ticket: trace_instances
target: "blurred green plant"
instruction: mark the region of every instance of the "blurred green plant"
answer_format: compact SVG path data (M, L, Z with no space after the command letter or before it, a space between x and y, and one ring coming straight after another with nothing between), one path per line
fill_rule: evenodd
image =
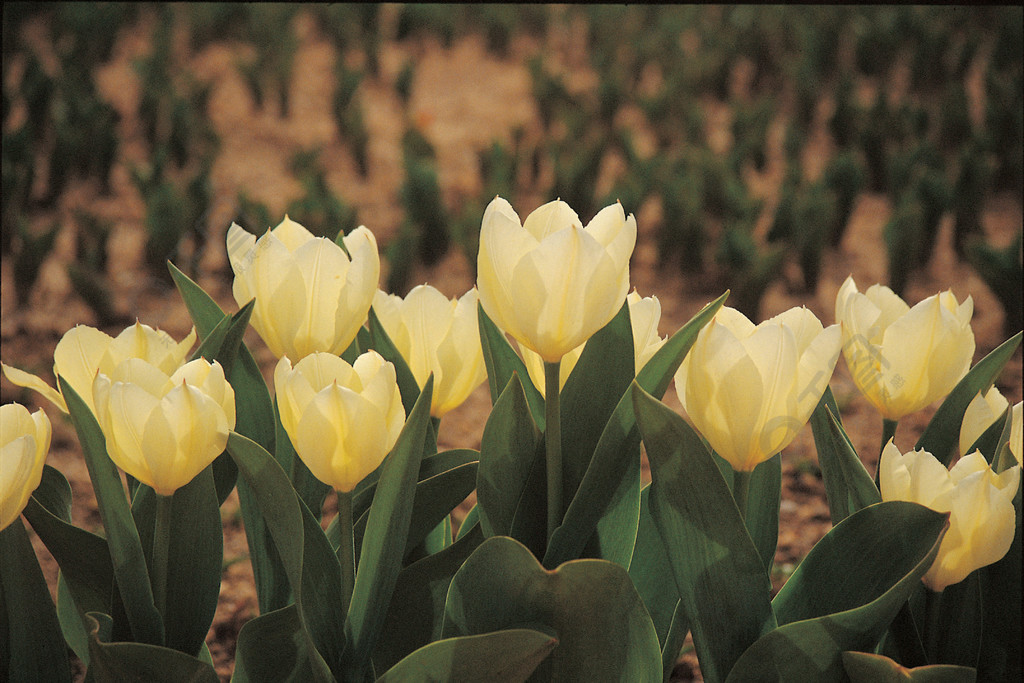
M1024 327L1021 292L1024 285L1024 273L1022 273L1022 233L1018 232L1015 241L1003 248L998 248L977 237L967 243L967 258L978 274L999 300L1004 310L1004 334L1013 335Z
M291 170L302 186L304 193L289 204L286 210L287 214L317 236L333 239L339 234L347 234L357 227L356 211L329 187L324 170L319 162L321 151L317 149L299 151L292 157ZM266 227L277 223L267 222Z

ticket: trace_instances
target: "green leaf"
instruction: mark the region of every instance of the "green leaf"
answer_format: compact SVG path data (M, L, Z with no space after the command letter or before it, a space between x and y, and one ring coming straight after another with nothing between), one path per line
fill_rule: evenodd
M542 680L661 681L661 655L655 629L625 570L614 563L591 559L570 561L553 571L545 570L526 547L511 538L498 536L487 539L466 561L453 578L446 602L441 638L484 634L508 628L541 628L552 631L559 644L534 675Z
M474 504L464 518L459 527L455 540L458 541L470 532L474 527L479 526L479 506Z
M234 671L231 679L232 683L257 683L263 681L287 681L291 683L298 683L312 679L313 675L308 651L296 605L292 604L279 610L259 616L245 623L239 632L236 644Z
M321 622L310 613L340 611L340 567L337 571L339 586L336 596L328 595L306 594L304 557L306 529L319 526L308 512L305 517L313 521L310 525L304 517L302 507L288 477L280 465L261 445L233 431L229 436L228 451L238 466L242 478L238 483L247 485L253 496L254 511L261 513L267 529L279 549L284 571L295 594L299 620L303 627L302 631L314 676L316 681L330 681L334 678L327 664L316 650L310 624ZM318 562L310 562L309 569L320 569ZM324 536L321 546L327 542Z
M747 646L777 625L769 601L771 586L762 562L717 465L699 437L683 419L636 385L633 390L634 409L651 466L652 481L650 496L651 513L668 555L679 594L689 621L703 676L710 681L723 680Z
M546 633L527 629L509 629L486 634L451 638L431 643L413 652L385 673L378 682L455 681L500 681L512 683L525 680L559 643Z
M372 307L369 311L368 321L371 340L371 348L378 352L384 359L391 362L395 366L396 377L406 414L410 414L420 393L420 388L406 361L394 345Z
M515 373L520 377L533 420L539 431L543 432L545 424L544 398L529 380L529 375L524 363L509 343L505 335L491 320L484 311L482 305L478 305L479 328L492 403L496 403Z
M104 436L90 409L68 383L58 376L61 393L65 399L83 451L103 525L114 572L134 641L154 645L164 642L163 624L154 602L144 553L119 474L106 452Z
M295 451L288 435L281 422L279 409L275 396L274 403L276 446L275 458L289 474L294 487L300 498L313 515L319 520L322 514L323 503L330 491L330 487L317 479L311 472Z
M484 539L479 525L473 525L469 531L447 548L412 564L402 570L399 574L382 628L387 637L378 639L373 656L373 663L376 671L386 671L411 652L437 639L440 635L446 598L451 580L455 573Z
M974 683L978 673L972 668L950 665L932 665L908 669L886 657L872 653L849 651L842 653L843 668L852 683L901 683L909 681L915 683Z
M0 676L12 683L40 681L71 681L70 665L56 610L27 532L20 518L16 519L0 532L0 601L3 605L2 622L5 642L0 643Z
M851 514L881 501L881 496L873 478L866 471L836 413L833 413L834 399L830 402L825 397L831 399L831 390L827 389L825 395L812 416L811 420L827 495L833 524L837 524Z
M869 650L874 647L933 561L946 528L948 516L912 503L895 501L876 504L854 513L830 531L812 550L776 596L773 604L780 626L762 637L747 649L729 674L729 681L834 681L842 677L842 653L847 650Z
M941 462L948 466L958 441L960 428L966 408L977 394L988 389L996 379L1006 363L1020 344L1023 333L1019 332L991 352L974 366L960 381L939 407L916 444L915 449L924 449L931 453Z
M777 454L771 458L757 465L750 476L744 522L770 578L776 551L778 534L781 497L781 454ZM735 490L735 472L730 464L716 453L712 453L719 470L731 491Z
M924 602L927 606L925 613L931 616L923 621L928 625L925 640L927 644L927 659L929 663L958 665L973 668L978 668L982 641L983 615L980 575L976 570L958 583L948 586L941 593L935 593L925 588L921 589L925 597Z
M978 666L979 678L984 681L1009 681L1022 679L1022 642L1021 619L1022 589L1022 529L1022 491L1019 485L1014 500L1016 525L1014 539L1008 552L1001 560L979 570L981 582L983 614L981 654Z
M664 647L679 601L678 592L673 581L666 580L672 573L672 568L665 548L650 512L649 502L650 486L646 486L641 493L641 509L637 537L629 568L629 574L651 617L660 641Z
M90 662L89 674L94 680L109 681L127 681L131 680L173 683L180 681L194 681L198 683L219 683L219 678L211 665L196 658L173 649L146 644L122 642L108 643L100 639L101 624L90 614L87 618L93 624L90 633Z
M569 505L561 525L553 535L544 558L544 565L550 567L581 556L587 543L596 534L601 557L626 566L632 551L639 515L640 436L636 426L631 393L627 390L622 395L604 427L585 475ZM701 328L708 323L726 300L727 292L705 307L669 339L641 370L635 380L642 388L659 398L663 396L677 369L693 344Z
M485 536L504 535L510 534L514 517L529 477L531 467L538 452L540 437L518 374L513 374L505 388L497 399L484 427L481 442L477 487L477 495L480 523ZM544 514L543 507L537 514Z
M347 676L361 678L369 665L372 652L385 618L384 606L389 604L405 551L413 505L413 494L430 416L433 379L431 375L412 410L393 450L385 460L371 508L361 547L352 598L345 627L346 651L345 671Z
M621 308L612 320L588 340L578 361L560 393L562 461L563 473L563 500L572 501L587 470L602 432L618 403L634 378L634 351L628 303L624 302Z

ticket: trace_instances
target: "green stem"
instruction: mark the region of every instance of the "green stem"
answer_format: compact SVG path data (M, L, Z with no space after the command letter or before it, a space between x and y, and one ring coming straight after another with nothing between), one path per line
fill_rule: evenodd
M734 477L733 494L734 500L738 508L742 519L746 521L746 512L750 481L752 472L748 471L734 471Z
M897 428L898 421L885 418L883 418L883 425L880 453L894 436Z
M153 536L152 561L152 588L157 609L162 617L166 618L167 580L171 517L173 505L173 496L156 495L156 515Z
M926 621L924 638L926 655L928 664L939 664L939 651L941 632L941 618L942 614L941 603L943 594L925 588L925 607Z
M562 502L562 469L559 391L560 387L560 360L555 362L545 362L545 413L546 425L545 430L547 481L547 537L549 541L561 522L563 513Z
M354 538L353 528L352 493L337 491L338 511L338 524L341 536L337 554L341 567L343 607L346 613L350 603L354 587L355 571Z

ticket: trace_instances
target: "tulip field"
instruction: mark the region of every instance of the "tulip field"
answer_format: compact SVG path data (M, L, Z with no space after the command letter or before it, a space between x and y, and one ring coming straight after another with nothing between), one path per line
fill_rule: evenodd
M126 3L5 3L3 17L3 181L0 265L0 681L734 681L1021 680L1021 444L1024 194L1024 14L1019 7L961 7Z

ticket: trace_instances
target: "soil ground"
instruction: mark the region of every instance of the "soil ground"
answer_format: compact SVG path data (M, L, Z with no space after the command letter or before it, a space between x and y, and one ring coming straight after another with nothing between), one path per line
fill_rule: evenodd
M481 190L475 154L496 139L508 143L515 127L537 132L540 122L524 58L545 49L585 88L597 78L585 67L580 36L570 34L540 40L517 36L504 60L487 53L482 37L460 37L448 50L428 37L400 43L386 38L380 52L381 76L365 80L358 91L370 137L368 177L362 178L331 114L335 59L360 60L360 54L339 54L307 15L300 13L294 27L300 39L290 86L293 106L287 119L271 103L259 110L234 64L250 47L227 42L212 44L186 60L197 77L213 85L208 112L222 145L211 177L216 199L207 216L208 236L197 280L228 311L238 310L230 292L231 275L223 239L236 210L235 198L242 189L277 215L302 191L287 169L294 151L320 145L330 186L358 211L359 223L371 228L382 246L393 238L403 216L397 193L404 177L399 140L409 120L436 146L440 185L448 202ZM112 59L95 73L100 92L120 112L121 151L109 195L102 196L93 182L76 182L60 199L56 212L31 217L41 225L59 219L65 226L26 306L16 306L11 259L5 255L1 264L3 361L52 379L52 351L61 335L77 323L96 324L92 311L75 295L64 266L75 257L75 209L85 209L114 222L108 270L116 310L128 321L136 318L181 339L192 326L178 293L150 275L142 261L144 205L129 180L126 162L146 159L137 112L141 90L131 60L147 53L154 15L143 11L139 25L119 38ZM759 319L804 304L826 324L834 322L834 298L843 280L851 273L861 289L887 279L887 260L881 232L892 208L884 194L864 194L859 198L841 246L824 252L820 285L814 293L801 291L799 274L788 271L765 293ZM783 453L783 496L774 582L776 590L831 524L809 427ZM632 265L632 283L643 296L657 295L662 305L661 334L671 334L720 292L680 274L677 268L659 269L654 229L661 209L654 201L625 209L636 214L640 232ZM910 303L950 287L959 300L973 296L976 361L1003 341L1001 305L971 267L957 259L951 245L951 217L946 216L932 261L912 278L906 297ZM226 681L232 671L235 638L241 625L256 614L256 596L236 499L224 505L225 567L219 606L207 640L219 672ZM93 529L101 523L73 427L55 411L45 405L55 427L48 463L60 469L72 483L75 523ZM830 382L853 442L872 472L879 448L882 421L857 391L842 360ZM441 423L440 446L477 448L491 402L484 385ZM454 246L437 266L415 270L412 283L428 282L450 296L460 295L473 285L472 268ZM1023 214L1018 196L992 196L982 218L987 237L997 245L1007 245L1021 228ZM771 203L782 177L781 129L776 125L768 167L748 180ZM934 411L934 406L901 421L895 442L904 450L911 447ZM1022 399L1020 350L996 383L1012 404ZM399 71L409 57L415 59L416 71L407 114L393 87ZM820 169L832 150L820 124L805 152L805 166ZM728 109L709 101L709 139L727 137ZM36 408L42 400L4 380L0 386L3 403L17 401ZM521 216L551 198L529 187L512 201ZM251 328L245 338L268 378L274 359ZM674 680L700 680L693 652L681 659ZM37 544L47 578L54 585L57 567L41 544ZM642 121L624 111L624 119L634 121L642 141ZM670 388L665 402L679 410L678 401ZM53 48L40 38L36 43L42 53ZM472 498L455 513L461 519ZM27 27L42 37L44 26ZM819 120L828 114L825 99Z

